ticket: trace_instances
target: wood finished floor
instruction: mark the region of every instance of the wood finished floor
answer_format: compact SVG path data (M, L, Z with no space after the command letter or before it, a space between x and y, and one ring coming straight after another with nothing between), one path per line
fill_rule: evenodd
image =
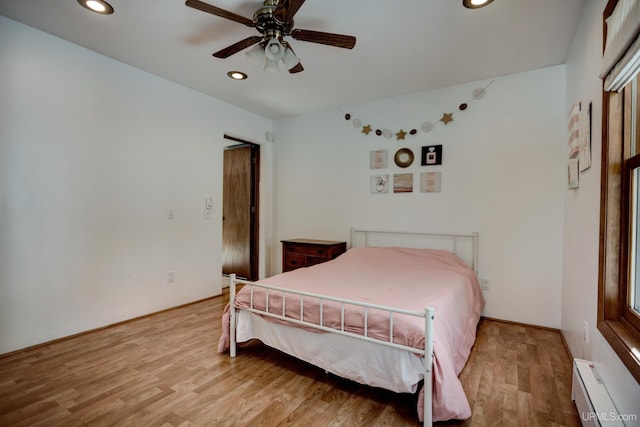
M216 352L222 310L228 299L226 295L50 344L0 357L0 426L358 426L419 426L415 413L416 397L368 387L335 377L256 342L242 348L237 359ZM558 332L483 319L479 325L477 341L467 364L460 377L474 414L469 420L437 423L442 426L580 426L579 419L570 397L571 363Z

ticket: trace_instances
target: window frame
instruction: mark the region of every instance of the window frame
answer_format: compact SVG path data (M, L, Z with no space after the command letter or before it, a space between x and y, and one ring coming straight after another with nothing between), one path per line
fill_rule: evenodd
M598 329L636 380L640 383L640 318L628 305L629 278L630 272L629 245L632 240L630 235L631 219L630 208L632 167L640 166L640 154L632 159L631 143L636 144L631 135L632 122L638 119L633 117L632 101L633 101L632 85L628 85L619 93L605 91L603 85L602 144L599 266L598 289ZM606 41L606 19L612 12L618 0L609 0L603 14L603 42Z
M632 258L631 247L634 241L632 234L632 224L634 220L632 213L632 203L634 199L633 191L640 192L640 189L634 187L634 172L636 169L640 175L640 152L624 160L623 165L622 178L623 176L622 194L626 196L622 201L623 222L627 225L627 230L626 234L621 236L624 258L622 259L621 278L622 285L620 291L621 305L622 309L621 318L630 324L629 325L640 332L640 316L629 303L632 287L630 283L632 275L631 269L635 267L634 262ZM640 240L635 240L636 251L640 250ZM640 209L636 214L638 217L636 227L640 226ZM637 143L639 135L635 135L635 139L632 143ZM636 205L640 207L640 200L636 199ZM636 123L638 118L638 114L636 112L635 117ZM637 85L640 91L640 79ZM640 98L636 98L636 102L640 102ZM637 198L640 194L636 194Z

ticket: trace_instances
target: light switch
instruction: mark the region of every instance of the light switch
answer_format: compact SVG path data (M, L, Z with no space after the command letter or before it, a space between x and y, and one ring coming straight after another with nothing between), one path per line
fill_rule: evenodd
M206 197L205 199L205 203L204 218L206 219L210 219L212 215L213 207L213 198L211 197Z

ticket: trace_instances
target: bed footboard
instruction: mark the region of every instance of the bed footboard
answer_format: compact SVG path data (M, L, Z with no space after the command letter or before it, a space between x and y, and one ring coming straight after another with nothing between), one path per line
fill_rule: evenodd
M230 332L229 336L230 350L230 357L237 356L236 329L237 310L244 310L301 327L310 328L351 337L355 339L367 341L386 346L408 351L423 356L425 361L424 384L424 426L431 426L433 417L432 406L433 380L432 374L433 360L433 333L434 311L433 307L426 307L424 312L411 311L390 307L293 290L237 279L235 274L230 274ZM423 318L425 326L424 348L415 348L393 342L393 330L394 314L408 315ZM367 328L368 313L370 309L389 313L389 337L385 340L369 336ZM364 334L359 334L345 330L345 306L353 306L362 308L364 312ZM324 302L330 302L339 304L341 308L341 322L339 328L328 327L323 325L322 316ZM304 320L303 305L304 298L311 298L320 301L320 320L319 324ZM237 284L248 286L251 297L249 307L245 308L235 308ZM300 298L300 319L286 316L286 295L293 295ZM282 309L280 314L269 310L269 294L282 296ZM265 293L265 308L256 308L253 302L253 293L255 288L263 289Z

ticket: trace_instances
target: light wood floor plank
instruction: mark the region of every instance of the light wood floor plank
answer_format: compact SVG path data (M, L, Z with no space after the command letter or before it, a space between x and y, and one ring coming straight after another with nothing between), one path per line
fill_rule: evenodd
M0 426L160 426L173 427L204 426L418 426L416 412L417 396L368 387L342 379L255 342L242 346L236 359L217 353L221 314L229 298L225 295L117 325L0 357ZM470 358L460 376L473 412L471 419L436 423L442 426L579 426L579 420L570 396L571 363L558 332L492 320L482 319Z

